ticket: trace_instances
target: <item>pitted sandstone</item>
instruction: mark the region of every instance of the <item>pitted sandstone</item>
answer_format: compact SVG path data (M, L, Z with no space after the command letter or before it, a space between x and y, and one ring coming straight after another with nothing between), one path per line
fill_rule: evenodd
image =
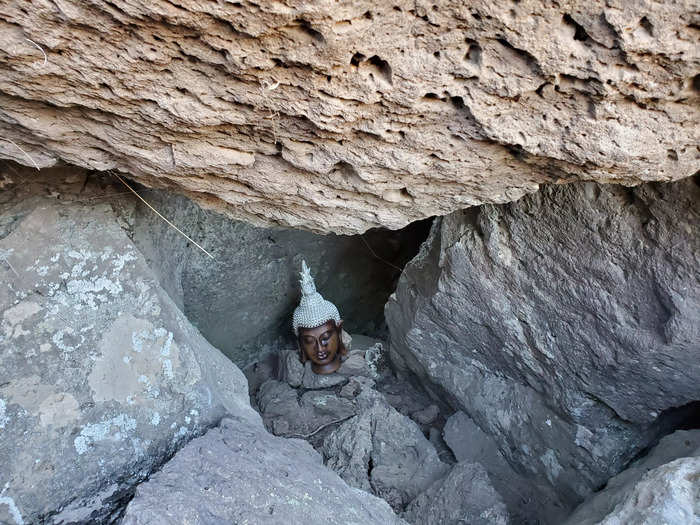
M95 169L122 171L144 184L178 190L203 204L255 224L280 224L325 232L354 233L376 226L397 228L422 217L444 214L476 204L508 202L537 189L541 183L586 180L631 184L652 180L673 180L693 174L697 170L699 69L698 20L689 2L576 1L559 4L537 1L355 1L199 2L192 0L93 3L39 0L31 3L3 2L0 20L0 157L47 167L61 161Z

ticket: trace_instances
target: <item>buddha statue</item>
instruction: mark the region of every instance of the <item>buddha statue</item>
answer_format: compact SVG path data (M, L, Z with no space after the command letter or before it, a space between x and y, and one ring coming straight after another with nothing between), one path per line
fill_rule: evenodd
M310 359L312 371L317 374L329 374L335 372L340 366L342 359L347 353L342 340L342 321L337 307L332 303L326 300L316 291L315 284L306 263L302 260L302 268L300 281L302 296L299 304L293 314L293 329L298 342L301 363L305 363Z

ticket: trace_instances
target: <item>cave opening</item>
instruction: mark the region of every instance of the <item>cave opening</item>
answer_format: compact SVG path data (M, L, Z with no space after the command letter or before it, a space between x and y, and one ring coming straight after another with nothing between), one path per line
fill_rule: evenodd
M139 187L139 193L153 206L176 223L213 256L212 260L193 247L190 242L143 205L137 205L131 218L131 236L165 289L185 314L211 344L220 350L238 366L244 368L282 346L292 343L291 317L300 297L299 276L303 259L310 267L319 292L338 306L346 332L384 339L387 335L384 307L397 282L403 268L416 254L429 232L431 219L415 222L400 230L376 228L359 235L318 234L289 228L253 226L204 209L185 197L163 191Z

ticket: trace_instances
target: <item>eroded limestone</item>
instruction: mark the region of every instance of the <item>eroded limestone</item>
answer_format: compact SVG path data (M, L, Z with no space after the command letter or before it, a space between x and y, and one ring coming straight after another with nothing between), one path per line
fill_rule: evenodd
M0 107L0 155L28 165L49 166L60 160L93 169L126 171L141 183L178 190L207 205L254 224L279 224L325 232L356 233L377 225L397 229L416 219L445 214L474 204L510 202L548 182L582 180L629 183L682 178L697 170L698 57L696 20L687 2L577 2L562 4L538 1L393 1L230 3L113 1L107 4L64 0L25 8L21 3L9 3L0 18Z

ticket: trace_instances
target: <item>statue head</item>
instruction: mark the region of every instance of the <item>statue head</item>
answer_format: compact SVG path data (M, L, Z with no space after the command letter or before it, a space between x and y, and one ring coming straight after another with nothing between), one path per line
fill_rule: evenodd
M329 374L336 371L339 367L341 362L341 356L346 353L342 340L342 322L337 308L334 304L326 300L317 292L308 267L303 260L300 280L302 295L301 300L293 315L293 327L299 346L300 358L303 363L310 359L312 366L312 370L318 374Z

